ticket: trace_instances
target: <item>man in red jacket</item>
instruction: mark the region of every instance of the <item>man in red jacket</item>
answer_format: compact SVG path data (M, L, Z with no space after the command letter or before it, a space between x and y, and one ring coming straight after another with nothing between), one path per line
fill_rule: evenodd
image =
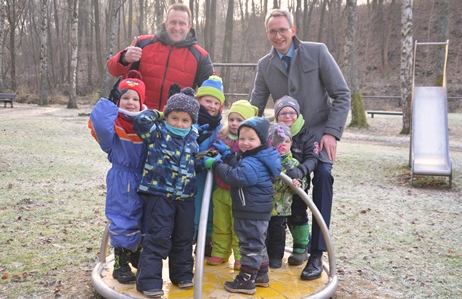
M135 38L130 46L110 58L107 64L109 73L114 77L125 76L130 69L136 69L141 73L146 86L146 99L145 103L149 109L163 110L167 99L169 88L172 83L178 83L182 88L187 87L197 88L214 73L213 66L209 54L197 44L195 31L192 27L192 19L189 7L181 3L177 3L170 6L167 11L167 18L157 29L155 35L143 35Z

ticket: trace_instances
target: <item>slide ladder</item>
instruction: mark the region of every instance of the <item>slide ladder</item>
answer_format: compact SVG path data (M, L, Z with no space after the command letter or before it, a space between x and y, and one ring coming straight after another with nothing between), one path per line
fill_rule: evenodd
M413 89L412 105L412 126L410 155L411 175L411 186L414 182L414 175L441 176L449 176L449 188L452 184L452 163L449 153L448 126L448 111L447 98L446 75L446 67L448 52L448 42L426 43L418 43L416 40L414 50L413 82L412 91ZM445 45L446 49L442 86L415 86L415 60L418 45Z

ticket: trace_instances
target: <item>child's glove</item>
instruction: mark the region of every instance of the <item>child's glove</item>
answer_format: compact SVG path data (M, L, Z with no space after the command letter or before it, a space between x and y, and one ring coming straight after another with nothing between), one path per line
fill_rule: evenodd
M163 120L164 115L163 112L156 110L152 110L152 120L155 121L159 121Z
M209 126L209 124L204 124L204 125L196 127L198 131L199 135L198 139L197 137L197 142L199 145L213 134L213 132L206 131Z
M204 165L207 170L212 170L214 164L217 163L222 163L221 156L219 154L214 157L212 157L208 156L204 157Z
M171 84L169 89L168 94L167 100L173 95L181 92L181 86L178 84L176 83L172 83L174 84Z
M119 89L119 83L122 81L123 77L121 76L119 76L117 81L116 82L113 86L109 94L108 99L109 100L115 104L117 105L117 104L124 93L125 93L129 90L126 88L125 88L122 90Z
M224 159L228 158L226 157L233 153L227 145L221 140L217 140L213 145L220 153Z
M280 124L276 125L275 124L274 130L272 134L272 136L270 136L270 140L271 139L273 143L273 147L278 148L279 145L285 141L286 137L284 130Z
M290 168L292 169L287 170L286 175L293 179L301 179L303 178L303 174L301 170L297 167Z

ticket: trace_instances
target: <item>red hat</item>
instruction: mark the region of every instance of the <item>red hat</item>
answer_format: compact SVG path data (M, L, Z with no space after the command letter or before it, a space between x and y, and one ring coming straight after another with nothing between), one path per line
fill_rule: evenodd
M138 93L140 100L140 112L142 109L142 107L145 101L145 85L143 81L142 82L142 77L141 73L136 70L131 70L127 73L127 77L119 83L119 89L122 90L125 88L136 91Z

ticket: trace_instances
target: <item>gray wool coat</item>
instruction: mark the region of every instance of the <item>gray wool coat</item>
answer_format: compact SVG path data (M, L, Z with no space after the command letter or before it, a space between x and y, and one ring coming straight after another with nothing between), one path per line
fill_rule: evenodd
M319 141L325 133L333 135L337 140L341 139L351 103L351 98L349 89L338 65L328 50L325 44L310 42L302 42L295 36L293 40L295 47L294 55L291 61L290 73L288 74L282 62L274 48L265 56L259 60L254 85L250 95L250 102L259 108L259 116L263 114L270 94L275 101L285 95L289 95L297 100L300 106L300 111L305 120L305 125L314 132ZM331 163L324 149L320 155L320 161L327 163Z

